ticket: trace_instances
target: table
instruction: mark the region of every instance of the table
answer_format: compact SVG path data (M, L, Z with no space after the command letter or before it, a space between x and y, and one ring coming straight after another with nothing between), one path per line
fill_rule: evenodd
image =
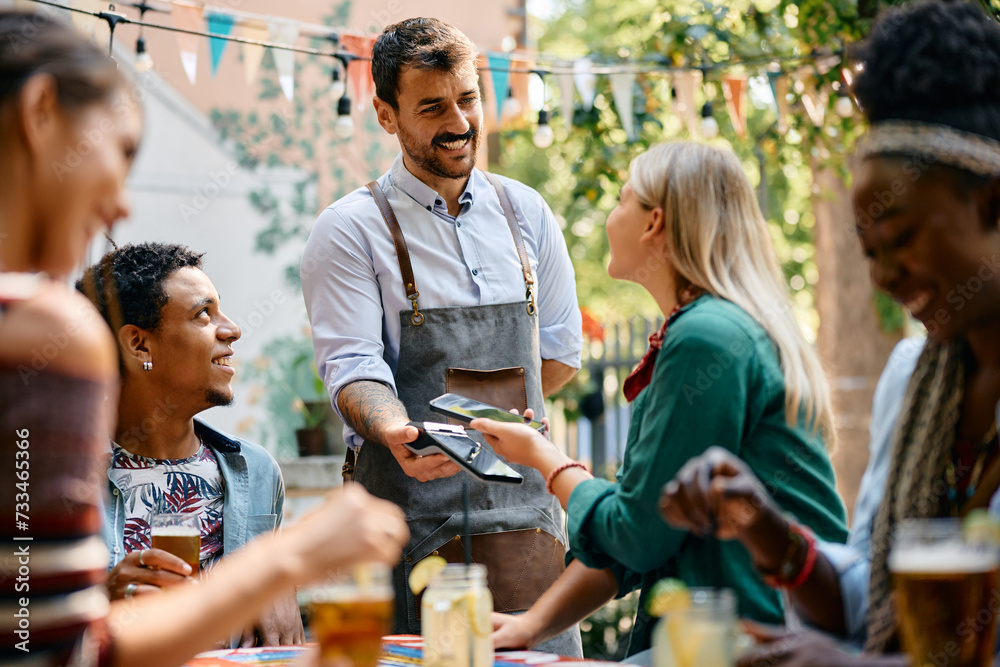
M222 650L202 653L186 663L184 667L235 667L239 665L251 665L259 667L299 667L307 652L313 649L311 645ZM536 666L553 667L568 665L575 667L620 667L619 663L591 661L532 651L504 651L496 654L493 667L532 667ZM384 637L379 667L411 667L422 665L422 638L418 635L396 635Z

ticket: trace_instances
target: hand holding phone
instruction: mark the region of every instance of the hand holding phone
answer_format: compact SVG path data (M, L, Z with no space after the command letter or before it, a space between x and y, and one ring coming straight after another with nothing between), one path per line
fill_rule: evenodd
M527 424L536 430L544 434L547 430L546 424L538 420L530 419L495 406L453 393L446 393L430 401L429 405L431 410L467 425L474 419L481 418L487 418L502 422Z

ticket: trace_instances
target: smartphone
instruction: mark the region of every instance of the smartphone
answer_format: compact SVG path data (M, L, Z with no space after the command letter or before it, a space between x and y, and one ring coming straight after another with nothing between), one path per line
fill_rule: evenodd
M548 429L543 422L525 418L498 407L456 394L447 393L429 401L430 410L466 424L477 418L489 418L497 421L526 424L544 434Z
M519 484L523 483L523 477L497 456L467 436L463 427L431 422L410 422L409 425L416 427L420 433L415 441L404 445L412 452L421 456L442 453L476 478L488 482Z

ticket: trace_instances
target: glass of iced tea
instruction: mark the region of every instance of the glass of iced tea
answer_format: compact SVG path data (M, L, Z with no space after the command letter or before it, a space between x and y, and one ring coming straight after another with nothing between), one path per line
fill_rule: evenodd
M391 633L394 613L394 597L390 567L380 563L363 563L331 577L326 581L303 592L302 596L307 604L310 633L319 646L322 667L376 667L380 653L382 636Z
M1000 578L1000 560L995 546L976 542L965 537L959 519L919 519L906 521L897 526L888 564L892 577L896 609L902 642L915 667L988 667L992 665L997 625L996 597Z
M151 525L152 547L166 551L176 556L191 566L193 573L199 571L201 526L199 515L194 513L160 513L153 516Z

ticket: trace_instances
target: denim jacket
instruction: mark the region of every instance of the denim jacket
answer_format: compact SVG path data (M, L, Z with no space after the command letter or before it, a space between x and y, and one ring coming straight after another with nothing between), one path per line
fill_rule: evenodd
M195 431L216 456L224 483L223 528L223 556L234 553L256 536L275 530L281 523L284 494L284 485L279 467L271 455L260 446L225 434L195 419ZM105 506L104 538L110 553L109 570L114 568L126 555L123 542L125 514L123 492L111 481L108 469L110 501Z

